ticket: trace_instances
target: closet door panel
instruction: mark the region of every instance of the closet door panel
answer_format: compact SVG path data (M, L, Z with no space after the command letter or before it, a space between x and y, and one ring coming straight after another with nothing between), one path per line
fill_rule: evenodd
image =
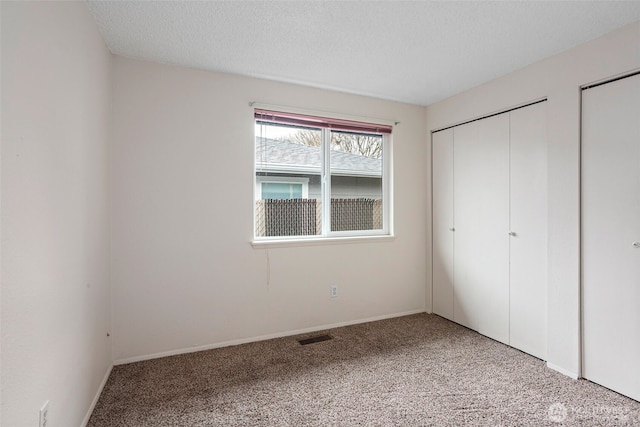
M453 196L453 176L454 172L453 153L453 128L432 134L432 210L433 246L432 250L433 268L433 312L448 319L453 321L453 298L454 288L453 265L453 230L454 225Z
M455 282L454 305L454 321L477 331L478 327L478 310L476 306L478 304L479 292L475 279L478 273L476 263L471 262L475 254L474 244L478 240L477 231L472 216L468 214L470 210L475 210L476 201L474 195L475 173L473 165L474 151L482 147L478 144L479 136L479 126L476 122L454 127L454 162L455 166L454 183L454 213L457 227L454 233L454 272Z
M512 111L510 115L511 138L510 143L510 229L513 234L510 239L510 345L542 359L546 359L546 324L547 243L547 211L546 102Z
M454 238L454 275L455 279L454 320L483 334L505 343L509 341L509 274L508 270L509 250L508 226L509 222L509 114L503 114L454 128L454 161L455 165L454 184L455 227Z
M633 242L640 242L640 76L637 75L583 91L582 184L582 209L583 377L640 401L640 276L640 247L634 247Z

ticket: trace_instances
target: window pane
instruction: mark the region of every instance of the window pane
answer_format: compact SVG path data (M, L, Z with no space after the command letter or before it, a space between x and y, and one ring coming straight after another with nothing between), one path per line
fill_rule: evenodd
M262 182L262 199L289 199L302 198L302 184L282 183Z
M331 179L331 231L372 230L378 230L383 228L382 214L383 178L382 156L383 152L383 141L382 136L376 135L340 132L333 131L331 135L330 167Z
M322 231L321 222L321 130L262 122L256 120L256 161L255 165L256 175L256 237L279 236L319 235Z

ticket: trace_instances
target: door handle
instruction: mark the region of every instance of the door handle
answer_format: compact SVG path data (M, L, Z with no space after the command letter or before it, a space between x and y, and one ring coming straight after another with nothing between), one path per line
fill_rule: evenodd
M512 231L510 231L508 232L509 236L516 236L516 233Z
M451 227L453 228L449 228L449 231L455 232L455 228Z
M633 242L632 246L635 248L640 248L640 241L635 241L637 242Z

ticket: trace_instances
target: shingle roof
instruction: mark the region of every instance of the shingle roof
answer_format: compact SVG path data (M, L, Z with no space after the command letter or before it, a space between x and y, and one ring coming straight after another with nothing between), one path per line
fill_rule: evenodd
M256 172L278 172L314 174L319 175L321 170L321 148L287 141L256 137ZM382 177L382 160L351 153L332 151L331 166L333 175L352 176Z

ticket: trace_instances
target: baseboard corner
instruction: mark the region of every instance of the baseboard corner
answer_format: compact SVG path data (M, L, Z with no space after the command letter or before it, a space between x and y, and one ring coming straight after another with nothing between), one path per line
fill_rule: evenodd
M113 368L114 364L112 362L107 369L99 387L85 416L81 424L81 427L86 427L92 414L95 407L107 382Z
M575 380L579 379L579 375L576 373L549 362L547 362L547 366L548 368L558 372Z

